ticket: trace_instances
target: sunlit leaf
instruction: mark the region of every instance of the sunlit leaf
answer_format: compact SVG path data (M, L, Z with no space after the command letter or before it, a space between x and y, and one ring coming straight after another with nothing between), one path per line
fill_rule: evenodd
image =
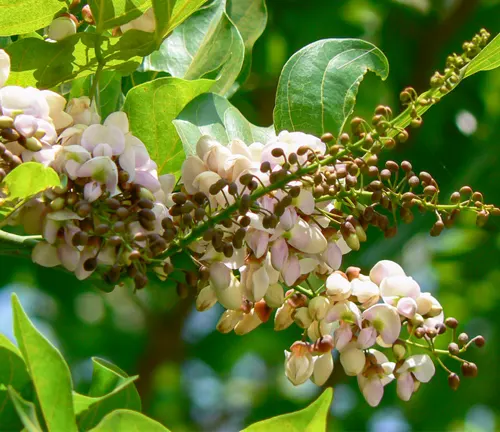
M185 157L182 146L172 122L189 102L197 96L208 91L214 83L210 80L199 80L189 81L181 79L168 77L155 80L135 87L128 92L123 108L128 115L132 133L144 142L149 151L151 157L158 165L158 173L174 173L179 171Z
M88 432L115 432L136 431L159 432L169 432L169 430L159 423L137 412L126 410L116 410L107 416L94 428Z
M204 77L216 78L217 82L213 86L212 91L224 94L229 90L240 73L243 63L245 46L242 38L236 27L225 12L225 1L218 0L213 3L204 7L195 13L172 33L162 44L159 50L153 53L144 61L144 70L166 71L175 77L187 79L196 79Z
M59 13L67 9L67 3L63 0L0 0L0 36L8 36L28 33L41 28L48 26Z
M275 431L298 432L321 432L327 430L327 418L333 395L333 389L329 388L324 391L320 397L305 409L295 412L279 416L253 424L246 428L243 432L271 432Z
M358 88L366 72L370 70L378 74L382 79L386 79L389 71L388 61L382 52L370 43L355 39L327 39L310 44L294 54L284 66L279 80L274 113L274 120L276 131L284 130L305 132L319 136L326 132L331 132L337 137L354 108Z
M12 304L14 319L14 333L34 385L41 411L49 430L71 432L77 431L72 399L72 383L69 369L61 354L33 325L22 308L17 296L13 293Z
M126 23L142 15L142 14L147 8L151 6L151 0L90 0L89 2L96 25L97 32L100 32Z
M258 127L248 122L238 109L233 106L225 97L210 93L198 97L188 104L185 108L173 122L181 138L186 154L194 154L197 142L202 135L209 135L216 139L223 144L227 144L232 140L236 138L240 139L247 144L258 142L266 143L267 141L275 136L273 128Z
M36 162L28 162L20 165L10 172L4 179L0 186L7 195L9 199L14 199L18 198L23 199L30 197L48 188L60 185L60 180L58 174L51 168Z
M19 417L27 432L42 432L42 429L38 420L35 405L31 402L24 400L21 395L16 392L12 386L8 386L8 392L10 399L14 406ZM6 425L2 423L2 427L3 429Z
M172 10L170 14L170 18L168 21L168 26L163 29L162 37L165 37L177 27L180 25L203 5L208 0L168 0L170 4L175 3ZM155 3L161 2L161 0L157 0L159 1Z
M481 51L468 65L465 71L465 77L471 76L477 72L491 70L500 67L500 33L495 38L488 43Z

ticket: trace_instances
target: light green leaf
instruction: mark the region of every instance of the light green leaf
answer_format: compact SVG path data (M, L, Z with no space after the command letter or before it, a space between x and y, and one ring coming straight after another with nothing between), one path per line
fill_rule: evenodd
M88 432L123 432L136 431L159 432L169 432L169 430L159 423L137 412L126 410L117 410L106 416L95 428Z
M232 139L240 139L248 145L254 142L258 142L265 143L275 136L272 126L267 128L253 125L224 97L212 93L199 96L187 105L186 107L173 122L182 141L186 155L195 154L196 143L202 135L209 135L216 139L222 144L227 145Z
M133 134L143 141L149 151L151 157L158 165L159 174L178 172L185 157L182 146L172 122L189 102L197 96L209 90L214 82L210 80L201 80L189 81L177 78L168 77L155 80L135 87L128 92L123 108L128 115L131 130Z
M25 199L33 196L41 192L50 187L60 186L60 180L58 174L51 168L36 162L28 162L20 165L10 172L4 179L0 186L7 195L7 199Z
M25 400L16 392L12 386L8 386L8 391L10 398L14 406L19 417L27 432L42 432L42 429L39 423L37 416L35 407L33 403ZM6 425L2 423L2 427L3 429Z
M480 52L468 65L466 68L464 77L470 76L478 72L490 70L500 67L500 33L495 38L488 43Z
M21 391L30 384L30 378L27 371L26 366L18 349L6 336L0 334L0 425L7 430L14 430L21 429L19 426L21 425L15 408L9 396L7 388L10 386L19 391Z
M267 21L267 8L264 0L227 0L226 12L231 20L237 27L244 41L245 47L247 51L250 51L257 40L261 35L265 29Z
M358 88L367 70L373 71L385 80L389 71L388 61L382 52L370 43L355 39L326 39L311 44L295 53L284 66L279 80L274 115L274 120L276 131L284 130L305 132L319 136L326 132L330 132L336 136L343 130L346 120L353 111Z
M48 429L52 431L77 432L77 429L72 399L72 383L69 369L61 354L33 325L22 308L17 296L13 293L12 304L14 319L14 332L21 352L26 363L35 388L40 407Z
M327 425L327 419L328 413L333 397L333 388L328 388L321 394L319 398L306 408L302 410L295 412L279 416L253 424L247 428L242 432L268 432L275 431L298 432L319 432L326 431Z
M30 32L48 26L59 13L67 9L65 0L0 0L0 36L5 36L16 35Z
M99 78L98 91L99 89L99 97L95 99L98 101L98 111L104 121L110 113L120 110L124 98L122 94L121 84L122 76L118 73L114 71L102 71ZM79 78L73 81L72 84L70 94L70 98L77 98L83 96L89 96L94 75L91 75L84 78Z
M151 0L90 0L89 2L96 25L96 29L98 33L102 33L104 30L119 26L139 17L147 8L151 6Z
M205 3L207 2L207 0L169 0L170 4L171 4L175 1L175 4L171 13L170 18L168 22L168 27L166 27L162 35L162 39L165 37L194 13Z
M11 72L6 85L33 86L40 88L51 88L61 83L80 77L84 77L94 73L98 65L94 50L98 35L94 33L78 33L55 43L48 42L35 38L28 38L19 40L8 46L6 50L11 58ZM106 64L105 69L118 71L121 75L133 72L141 62L139 55L151 52L154 48L152 33L147 33L134 30L125 33L121 38L112 40L102 36L102 49Z
M145 70L163 71L169 72L172 76L191 80L206 77L216 77L217 81L211 91L223 94L229 91L242 69L245 49L243 40L238 30L225 12L225 0L216 0L215 2L199 10L173 32L171 36L164 40L159 50L145 59L143 66Z

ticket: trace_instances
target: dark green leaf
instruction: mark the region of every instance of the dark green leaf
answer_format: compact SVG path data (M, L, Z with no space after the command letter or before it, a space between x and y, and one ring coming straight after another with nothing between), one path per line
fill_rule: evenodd
M199 96L187 105L186 107L173 122L181 139L184 146L184 150L187 155L195 153L196 143L202 135L209 135L216 139L223 144L227 144L232 140L238 138L248 144L255 142L260 142L265 143L275 136L274 131L272 127L266 128L253 125L225 98L219 95L210 93Z
M465 77L471 76L477 72L491 70L500 67L500 34L498 34L487 46L483 48L479 54L470 62L465 71Z
M14 319L14 333L34 385L40 407L47 426L49 430L71 432L77 431L72 399L72 384L69 369L61 354L33 325L22 308L17 296L13 293L12 304Z
M367 70L371 70L379 75L382 79L386 79L389 69L387 59L379 49L367 42L355 39L327 39L310 44L293 55L283 68L278 85L274 115L275 131L285 130L306 132L319 136L326 132L330 132L337 136L343 130L346 120L353 111L358 88Z
M214 83L210 80L202 80L188 81L181 79L168 77L155 80L133 88L128 93L123 108L128 115L132 133L144 142L152 158L158 165L159 174L168 173L175 173L179 171L185 157L182 146L172 122L186 105L191 100L202 93L207 92Z
M267 19L267 8L264 0L228 0L227 2L226 11L229 17L238 29L244 41L245 47L247 51L251 51L256 41L261 35L266 27Z
M90 0L89 2L96 25L96 30L100 33L107 29L122 25L142 15L142 14L151 4L151 0Z
M159 432L169 432L169 430L159 423L137 412L126 410L117 410L107 416L94 428L90 432L121 432L136 431Z
M10 386L19 391L26 387L30 382L30 378L27 371L26 366L18 349L6 336L0 334L0 424L3 428L15 430L20 426L20 422L14 406L9 396L7 387Z
M37 30L44 27L48 26L59 13L66 9L66 2L63 0L0 0L0 36L6 36L22 34Z
M35 405L31 402L25 400L16 392L12 386L8 386L8 392L10 399L14 406L19 417L27 432L42 432L42 429L39 423L36 412ZM2 423L1 425L3 429L6 425Z
M150 55L144 62L144 70L166 71L175 77L193 80L208 76L218 78L211 91L223 94L229 91L242 69L245 47L239 31L227 15L225 11L225 1L218 0L213 3L199 10L173 32L171 36L164 40L159 50Z
M175 4L171 12L169 21L167 26L162 34L162 38L166 37L172 31L181 24L202 6L208 0L168 0L171 4L175 1Z
M320 397L305 409L295 412L279 416L253 424L247 428L242 432L269 432L276 431L299 432L321 432L327 430L327 419L328 413L333 397L333 389L329 388L324 391Z

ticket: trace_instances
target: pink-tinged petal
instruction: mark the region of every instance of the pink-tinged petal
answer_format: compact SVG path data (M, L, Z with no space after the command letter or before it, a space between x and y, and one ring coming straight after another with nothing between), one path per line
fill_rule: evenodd
M229 148L232 154L236 155L240 155L250 160L252 159L252 155L247 145L242 141L238 139L233 139L229 145Z
M375 284L380 285L380 284L384 278L394 276L406 276L404 271L400 265L392 261L388 260L381 260L371 269L370 274L370 278Z
M4 87L3 86L7 80L10 73L10 58L8 54L3 50L0 50L0 87Z
M112 126L116 128L121 131L123 135L129 134L129 124L127 116L124 112L115 112L108 115L108 116L104 122L104 126L108 127Z
M174 175L170 174L164 174L159 177L159 181L161 185L161 188L165 194L167 196L172 193L176 183L176 179Z
M356 347L355 344L349 344L345 349L340 352L340 361L345 372L349 376L355 376L361 373L364 368L365 364L365 356L364 352Z
M225 169L224 169L226 162L232 155L228 148L218 143L212 146L206 154L203 160L210 170L217 173L222 176L225 176Z
M435 373L435 366L431 358L426 354L419 355L415 355L407 359L410 369L417 380L421 382L426 383L431 380Z
M84 185L84 196L87 201L92 202L96 200L102 195L103 191L100 183L99 183L95 181L92 181Z
M288 246L285 239L281 237L274 241L272 245L270 250L271 256L271 262L273 266L276 270L281 270L288 258L289 253Z
M329 242L326 250L323 252L322 257L328 266L334 270L338 270L340 268L342 261L342 253L340 249L336 243Z
M93 151L93 155L94 157L105 156L111 158L113 154L113 150L112 149L109 145L104 143L105 144L99 144L95 147Z
M17 131L26 138L31 137L34 135L38 128L38 124L35 117L29 115L19 114L14 120L14 126Z
M81 166L81 164L73 160L69 160L65 163L64 167L66 172L71 179L74 180L78 177L78 171Z
M313 196L311 192L301 188L299 196L295 199L294 203L300 210L303 214L309 215L313 213L315 208L315 201Z
M49 219L51 218L46 218L45 225L44 223L43 230L43 236L46 241L51 244L55 243L57 236L58 231L61 226L61 224L55 220Z
M54 267L61 264L58 256L56 247L48 243L44 242L41 242L36 244L32 251L32 258L33 262L42 266L47 267Z
M287 259L282 269L282 275L286 285L291 286L295 283L300 276L300 265L299 260L294 254Z
M311 254L322 253L327 248L327 241L319 229L315 226L310 225L302 219L299 219L290 232L290 238L288 239L288 243L297 249L305 253Z
M384 278L380 284L380 292L385 302L394 306L396 303L398 298L403 297L410 297L414 299L418 298L420 295L420 287L416 281L412 278L407 276L390 276L385 278Z
M365 378L364 376L358 374L358 382L361 389L364 397L367 402L370 406L374 407L378 406L383 396L384 391L384 387L381 381L376 377Z
M401 329L401 322L396 308L385 304L378 304L373 306L372 306L363 312L363 318L371 322L374 327L380 335L383 341L387 344L393 344L398 339Z
M414 381L410 373L404 371L397 379L397 391L398 397L404 401L409 401L414 391Z
M199 158L203 161L205 162L206 157L211 148L216 145L220 145L220 143L212 138L213 137L206 135L202 135L199 139L196 145L196 153L198 157Z
M336 242L337 245L340 249L343 255L344 255L350 252L351 250L351 249L347 244L343 238L344 237L340 237Z
M407 318L412 319L415 315L417 307L417 305L416 301L412 298L408 297L404 297L399 300L397 304L397 309L399 314Z
M352 295L356 296L359 302L365 307L369 307L378 302L379 298L379 287L368 279L362 279L361 276L358 279L354 279L351 281Z
M196 298L196 309L199 311L204 311L209 309L214 306L217 301L216 293L212 287L209 285L200 290Z
M221 316L216 326L217 330L222 333L228 333L233 330L238 323L243 317L243 311L226 310Z
M367 349L371 347L375 344L377 336L377 331L372 327L367 327L362 329L359 333L357 343L358 341L358 346L362 349Z
M335 300L339 300L348 298L351 294L351 283L343 276L339 273L334 273L329 275L326 281L326 292L328 296L332 296Z
M283 230L288 231L292 229L297 222L298 218L298 216L295 210L295 209L288 207L290 208L286 208L283 214L280 218L280 224L283 229Z
M256 258L261 258L266 253L267 253L269 241L269 234L265 232L257 230L249 230L246 237L246 241L248 245L252 250Z
M52 91L44 90L40 92L45 98L49 106L49 115L54 125L55 129L59 130L64 129L71 125L73 122L73 118L68 113L64 112L64 110L66 103L66 99L62 96Z
M210 281L215 290L223 290L228 288L231 282L231 270L224 264L220 262L216 262L211 264L209 269L210 273Z
M335 330L334 337L335 346L340 353L351 341L353 335L351 326L349 323L343 322L340 327Z
M300 271L301 275L308 274L314 271L319 264L319 261L315 258L303 258L299 260L300 267Z
M62 244L57 247L57 254L59 259L62 264L67 270L72 271L76 270L79 262L80 256L79 251L75 248L71 246L66 244Z
M99 144L108 144L113 150L113 155L119 155L125 150L125 138L121 130L114 126L107 126L96 124L90 126L82 133L82 144L87 150L92 151Z
M259 301L263 298L267 291L269 287L269 276L266 271L265 267L260 267L256 270L252 272L252 293L253 301L255 302Z
M241 319L237 322L234 328L234 333L237 335L244 335L248 333L258 327L262 322L258 315L255 311L255 309L253 309L249 312L251 313L243 314Z
M154 193L160 190L161 186L156 174L155 176L152 172L144 171L136 171L135 176L135 183L139 185L144 187Z
M359 326L360 322L360 317L361 315L359 309L353 302L347 301L340 301L333 306L328 312L325 318L326 322L334 322L340 320L355 324Z
M120 155L119 159L119 163L121 168L128 173L129 177L129 182L133 182L135 179L135 171L136 167L135 160L135 153L133 149L129 147L127 147L124 152Z
M89 277L94 271L86 271L83 266L85 261L91 258L95 257L97 251L95 247L86 246L81 252L80 255L80 259L77 267L74 272L77 279L79 280L83 280Z
M241 306L242 300L242 292L240 284L238 280L233 276L229 285L226 289L215 289L218 301L221 305L227 309L235 310L239 310Z

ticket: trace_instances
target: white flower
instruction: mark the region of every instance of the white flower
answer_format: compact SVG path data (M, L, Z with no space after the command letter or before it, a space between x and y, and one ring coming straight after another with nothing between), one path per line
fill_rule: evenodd
M384 302L392 306L396 306L399 299L405 297L409 297L415 299L420 296L420 287L416 281L412 278L407 276L391 276L383 279L380 285L380 292Z
M107 190L112 195L116 194L116 191L118 183L118 172L116 164L108 156L99 156L89 160L82 165L77 171L77 177L90 177L94 182L87 183L84 188L84 197L90 202L96 200L103 192L101 185L105 185Z
M10 73L10 58L7 53L3 50L0 49L0 87L4 87L3 86L7 80Z
M310 300L308 305L309 313L313 320L323 320L325 317L327 312L331 306L329 301L326 297L322 296L317 296Z
M328 312L325 318L327 322L343 321L361 326L361 314L359 309L356 304L350 301L342 301L335 304Z
M285 351L285 374L292 384L299 385L308 380L312 375L314 368L314 362L308 345L303 342L296 342L290 347L291 352Z
M352 295L356 296L360 304L365 308L367 308L377 303L380 295L379 288L376 284L372 282L367 278L361 275L360 278L354 279L351 281Z
M242 299L242 291L239 280L235 276L231 274L230 284L226 287L220 286L217 288L214 287L219 303L227 309L237 310L241 307Z
M208 285L202 289L198 294L196 300L196 309L199 311L204 311L210 309L217 301L217 297L215 291L212 286Z
M70 18L66 16L62 16L57 18L53 20L48 29L47 36L50 39L54 41L59 41L63 39L76 33L77 30L75 22Z
M240 310L226 310L222 315L219 320L216 326L217 330L222 333L228 333L234 329L234 328L243 317L244 313Z
M66 104L66 99L62 96L52 91L48 90L44 90L40 92L43 95L49 106L49 115L56 130L64 129L70 126L73 122L73 118L69 114L64 111Z
M397 381L397 392L399 397L404 401L408 401L413 393L416 391L415 381L426 383L429 382L435 373L435 367L433 362L427 354L423 354L421 355L415 355L407 358L397 371L398 376Z
M405 276L405 272L400 265L392 261L388 260L381 260L371 269L370 274L370 278L375 284L380 285L380 284L384 278L392 276Z
M315 341L323 336L331 334L334 324L332 323L328 323L324 320L319 321L313 321L309 326L307 330L308 337L313 341Z
M294 312L294 308L286 301L282 306L277 309L275 316L274 326L274 330L277 331L283 330L289 327L293 323L293 319L292 314Z
M385 386L394 379L393 371L396 364L388 361L387 357L379 351L372 349L368 351L376 358L377 364L373 369L370 369L362 374L358 374L358 384L368 404L373 407L377 406L380 402L383 396Z
M248 333L253 330L262 323L262 322L255 310L256 309L252 309L248 314L243 314L243 316L237 323L234 328L235 334L239 335L243 335Z
M264 264L265 263L251 262L241 270L241 283L246 296L250 301L255 302L260 301L265 295L269 287L270 279Z
M325 251L327 247L327 242L320 229L315 225L310 225L302 219L299 219L290 232L289 235L288 243L295 248L305 253L312 254L321 253Z
M351 293L351 284L346 277L344 277L340 272L336 272L328 276L325 284L326 288L326 294L336 301L344 300L350 297Z
M75 125L85 125L100 124L101 119L98 113L97 114L95 103L91 103L90 97L85 96L77 98L72 98L68 103L66 108L66 112L72 117Z
M32 251L32 258L33 262L42 266L47 267L53 267L57 266L61 264L59 257L57 253L57 247L51 244L42 241L36 244Z
M386 344L393 344L398 339L401 329L401 322L396 308L385 304L377 304L364 311L362 315L364 319L368 320L377 331Z
M146 32L154 32L156 26L154 12L153 8L150 8L144 12L141 16L125 24L120 27L121 31L124 33L129 30L134 29Z
M365 364L365 355L363 351L357 347L357 343L349 343L340 353L340 361L345 372L349 376L355 376L361 373L364 368Z

